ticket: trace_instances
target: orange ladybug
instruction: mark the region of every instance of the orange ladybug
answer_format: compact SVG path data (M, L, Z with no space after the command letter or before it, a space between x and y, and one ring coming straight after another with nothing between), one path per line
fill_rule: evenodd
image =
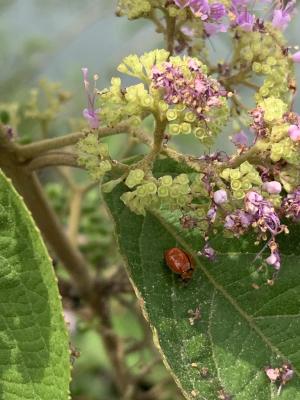
M187 280L191 279L194 269L194 260L190 255L180 248L175 247L169 249L165 251L164 255L167 266L175 273L180 275L183 280Z

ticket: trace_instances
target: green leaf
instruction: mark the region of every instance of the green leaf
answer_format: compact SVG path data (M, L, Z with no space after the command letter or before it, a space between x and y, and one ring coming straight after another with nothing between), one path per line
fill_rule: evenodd
M68 337L63 317L62 308L52 264L40 234L22 200L10 183L0 171L0 342L0 398L4 400L67 400L70 377L70 361Z
M146 316L150 323L157 344L167 367L171 372L187 399L216 400L220 394L219 390L224 389L226 393L232 395L234 400L269 400L277 398L278 385L271 383L264 371L265 366L280 367L283 362L291 361L295 373L294 378L283 387L280 398L284 400L300 400L300 313L300 279L299 236L292 233L291 237L296 239L293 246L289 243L288 254L282 256L282 269L275 284L271 287L252 264L258 249L252 242L251 238L241 241L220 237L215 240L214 245L219 251L217 261L213 263L198 257L195 273L191 281L185 284L167 268L164 262L164 251L174 246L182 248L195 255L201 247L201 239L181 231L178 222L178 215L171 213L166 214L147 213L146 217L136 215L129 211L120 200L120 196L127 188L120 184L113 192L104 196L114 220L120 249L127 264L129 274ZM157 176L182 172L177 164L169 160L156 162L155 171ZM201 309L201 318L191 325L189 310ZM260 288L256 288L255 282L259 282Z

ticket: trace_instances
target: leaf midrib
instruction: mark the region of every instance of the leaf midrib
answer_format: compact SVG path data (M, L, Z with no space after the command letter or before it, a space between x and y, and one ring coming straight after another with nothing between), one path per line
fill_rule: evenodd
M158 212L151 210L151 213L159 222L174 238L181 246L194 256L197 265L200 269L205 275L214 288L220 292L225 299L229 301L232 306L236 309L240 315L249 325L272 351L274 353L284 359L286 357L263 333L256 325L253 320L239 305L235 300L225 289L222 285L220 285L199 260L195 251L176 231L171 224L164 219ZM300 376L300 371L294 367L294 371L299 378Z

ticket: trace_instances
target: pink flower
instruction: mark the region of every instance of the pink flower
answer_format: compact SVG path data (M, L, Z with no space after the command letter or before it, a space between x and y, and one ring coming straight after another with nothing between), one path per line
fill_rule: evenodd
M264 190L271 194L278 194L280 193L282 189L282 184L281 186L280 182L275 181L271 181L269 182L264 182L262 186L263 190Z
M292 139L290 140L296 141L300 141L300 130L299 126L295 125L291 125L289 128L288 132L289 136Z
M241 130L241 131L235 134L232 138L232 140L231 140L234 145L238 147L248 147L248 138L244 131Z
M205 22L204 25L205 32L210 36L220 32L227 32L229 26L223 23L219 24L215 23Z
M199 254L207 258L211 261L214 261L216 258L216 253L214 249L208 244L210 243L206 243L201 252L199 252Z
M214 202L218 205L220 205L226 203L228 200L227 194L225 190L221 189L213 193Z
M265 372L267 376L270 380L270 381L274 383L280 376L280 372L279 368L265 368Z
M300 63L300 51L299 51L295 53L291 56L291 57L294 62L296 63Z
M285 30L287 27L292 18L292 14L295 8L296 2L297 1L293 0L289 2L288 2L285 8L275 9L273 15L272 23L274 27L280 30Z
M298 187L295 191L287 195L287 196L283 201L282 205L282 209L286 216L286 217L291 218L296 222L300 221L300 187Z
M99 127L100 121L98 115L99 109L95 110L96 88L96 82L99 76L95 75L94 78L94 87L90 89L90 82L88 78L88 68L84 67L86 68L82 68L84 87L87 97L88 103L88 107L83 110L83 114L84 118L88 121L89 124L92 129L96 129Z
M279 270L281 265L280 260L280 256L278 250L272 252L270 256L266 259L267 264L272 266L277 270Z

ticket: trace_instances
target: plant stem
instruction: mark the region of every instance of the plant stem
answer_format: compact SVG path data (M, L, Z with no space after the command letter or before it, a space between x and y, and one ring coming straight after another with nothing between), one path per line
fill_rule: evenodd
M167 14L166 12L167 31L166 32L166 47L172 57L174 50L175 35L176 27L176 18L174 17L169 16L168 12Z
M20 160L25 161L50 150L53 150L76 144L79 140L85 137L90 133L95 133L100 138L114 135L128 132L129 127L127 121L125 121L114 127L104 127L94 131L86 131L70 133L70 134L55 138L38 141L31 144L20 146L22 145L16 145L17 152Z
M71 199L70 204L70 211L68 227L68 233L70 241L74 247L77 245L77 240L80 221L82 202L84 193L83 192L81 188L75 188L75 190L73 190Z
M47 167L52 166L69 166L78 168L82 168L77 162L77 157L75 154L63 152L50 152L49 154L45 154L37 157L32 160L27 166L27 170L29 171L33 171Z

